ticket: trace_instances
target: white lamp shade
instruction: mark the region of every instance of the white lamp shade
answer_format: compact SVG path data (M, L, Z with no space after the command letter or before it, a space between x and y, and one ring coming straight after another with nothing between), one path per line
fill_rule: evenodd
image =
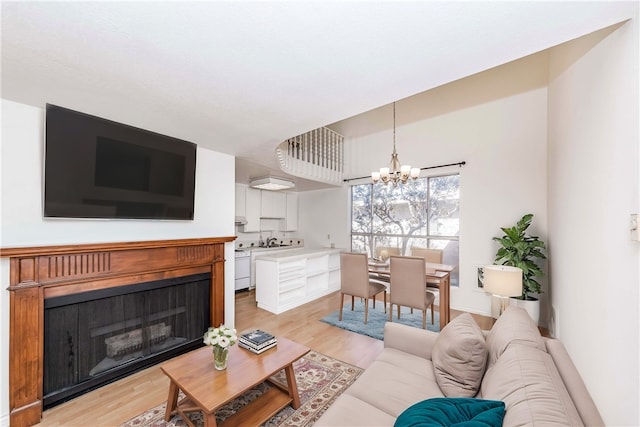
M522 280L523 274L522 269L515 267L499 265L491 265L483 267L483 286L485 291L494 295L507 297L510 296L520 296L522 293Z

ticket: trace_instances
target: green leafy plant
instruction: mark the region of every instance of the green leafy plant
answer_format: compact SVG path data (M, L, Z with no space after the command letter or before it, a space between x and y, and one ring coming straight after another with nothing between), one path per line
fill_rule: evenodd
M544 275L536 261L538 259L546 259L546 255L542 252L546 250L545 243L538 238L540 237L528 235L526 231L530 225L533 218L533 214L525 214L517 223L514 227L506 228L500 227L504 234L502 237L494 237L493 240L498 242L501 246L498 250L494 261L496 264L517 267L523 270L523 291L521 299L527 299L528 293L534 293L538 294L542 293L541 284L535 279Z

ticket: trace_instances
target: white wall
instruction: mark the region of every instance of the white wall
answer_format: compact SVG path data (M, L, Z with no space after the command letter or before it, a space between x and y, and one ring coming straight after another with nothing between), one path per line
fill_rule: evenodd
M304 237L306 247L330 247L332 243L337 248L350 249L349 204L350 193L348 186L338 188L303 192L299 192L299 219L298 230L300 236Z
M477 288L477 267L493 262L497 246L491 239L501 234L499 227L513 225L524 213L534 213L534 221L531 231L546 240L546 150L547 54L538 54L407 99L396 102L396 140L400 161L416 167L424 167L466 161L466 166L433 170L431 174L461 172L460 288L452 290L451 306L456 309L490 315L490 298ZM346 177L368 176L372 170L388 165L392 148L392 108L383 107L332 125L337 132L350 136L346 142ZM336 245L349 247L348 188L301 194L300 218L312 218L300 223L301 234L308 242L311 235L316 243L327 244L326 235L334 229L348 238L343 242L336 241ZM546 313L543 309L541 324L546 324Z
M549 113L549 242L551 257L551 303L555 310L555 333L564 343L589 389L607 425L640 425L639 406L640 399L639 346L639 243L630 239L629 215L639 211L639 95L638 24L637 18L615 31L603 31L567 44L554 50L550 58Z
M193 221L59 220L45 220L42 216L42 179L44 110L2 99L2 117L0 175L1 202L0 211L0 247L49 245L73 243L90 243L230 236L234 236L234 157L204 149L197 150L195 213ZM8 425L8 363L9 315L9 261L3 257L0 261L0 278L2 286L0 292L0 425ZM226 248L225 276L226 290L225 310L228 324L234 320L234 270L233 243L227 243Z

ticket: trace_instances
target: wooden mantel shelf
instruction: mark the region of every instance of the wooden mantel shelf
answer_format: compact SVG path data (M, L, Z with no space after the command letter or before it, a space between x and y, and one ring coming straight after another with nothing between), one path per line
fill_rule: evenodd
M6 248L0 248L0 257L36 256L41 255L49 255L77 253L108 250L111 251L116 251L134 249L145 249L184 246L204 245L230 242L235 240L236 236L228 237L196 238L184 239L141 241L102 243L76 244L45 246L18 247Z
M10 258L10 330L9 353L9 397L11 426L29 426L39 423L42 415L43 383L44 313L44 301L48 298L90 291L206 272L211 274L210 299L211 325L224 323L224 277L225 243L235 240L236 236L202 238L45 246L0 248L0 257Z

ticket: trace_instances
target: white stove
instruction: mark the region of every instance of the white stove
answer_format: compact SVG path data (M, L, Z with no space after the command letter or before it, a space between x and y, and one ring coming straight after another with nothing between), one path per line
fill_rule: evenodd
M251 285L251 251L240 250L236 249L235 254L235 289L236 291L245 289L249 289Z

